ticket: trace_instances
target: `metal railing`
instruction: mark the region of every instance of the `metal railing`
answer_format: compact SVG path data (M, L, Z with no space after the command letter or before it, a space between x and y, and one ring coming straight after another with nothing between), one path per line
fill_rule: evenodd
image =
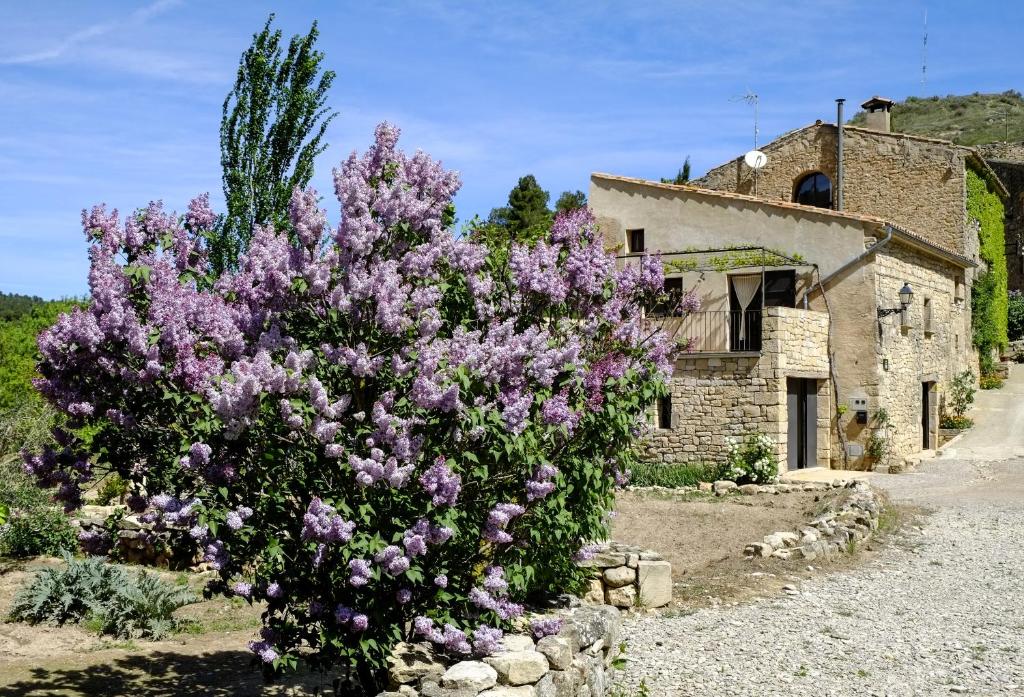
M762 345L762 310L751 310L746 312L730 311L698 311L683 317L652 315L662 321L665 329L673 339L682 345L687 345L692 352L760 352Z

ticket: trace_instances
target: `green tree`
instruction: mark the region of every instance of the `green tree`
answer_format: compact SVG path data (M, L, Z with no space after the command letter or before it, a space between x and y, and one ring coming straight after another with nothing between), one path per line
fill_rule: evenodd
M282 55L281 31L270 29L274 18L272 13L261 32L254 35L252 44L241 57L234 87L224 101L221 128L221 162L227 212L217 232L210 242L211 258L217 271L233 267L239 255L247 248L254 226L266 223L286 225L289 199L295 186L306 188L313 175L314 159L328 147L323 138L327 127L336 115L326 104L326 97L336 74L331 70L320 71L323 53L314 48L318 32L316 21L305 36L297 35L291 39L286 54Z
M541 188L532 174L520 178L517 184L509 193L507 206L491 210L488 222L506 229L511 236L516 237L533 229L550 225L552 213L548 206L550 194Z
M660 182L671 184L684 184L690 181L691 171L690 157L687 156L682 167L678 171L674 178L662 178Z
M561 194L555 205L555 213L562 213L582 208L587 205L587 198L584 192L578 190L574 192L566 191Z

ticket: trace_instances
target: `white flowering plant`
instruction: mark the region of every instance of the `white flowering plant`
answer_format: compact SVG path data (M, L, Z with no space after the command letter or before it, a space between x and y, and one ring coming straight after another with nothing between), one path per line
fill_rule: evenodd
M770 437L761 433L752 433L743 438L730 437L726 439L729 449L728 458L720 474L720 478L741 483L763 484L772 481L778 474L778 459L775 453L775 441Z

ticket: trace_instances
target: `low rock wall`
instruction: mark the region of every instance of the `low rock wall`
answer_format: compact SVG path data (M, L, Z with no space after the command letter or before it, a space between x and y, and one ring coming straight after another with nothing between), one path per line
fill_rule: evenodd
M774 557L784 559L792 558L810 560L820 557L830 557L847 552L851 543L856 544L870 539L877 530L883 505L880 495L863 480L854 480L845 485L850 494L834 509L817 517L797 530L776 532L764 537L762 541L747 545L743 553L749 557Z
M613 606L581 606L557 613L563 620L559 634L536 639L526 634L505 635L501 651L475 660L453 661L435 653L430 643L398 644L389 661L389 689L377 697L603 697L611 690L615 661L619 656L621 637L620 611Z
M595 575L590 582L590 588L584 597L584 602L609 605L623 609L635 607L655 608L667 605L672 600L672 579L671 564L656 552L629 545L612 542L604 545L591 559L580 562L580 566L594 569Z

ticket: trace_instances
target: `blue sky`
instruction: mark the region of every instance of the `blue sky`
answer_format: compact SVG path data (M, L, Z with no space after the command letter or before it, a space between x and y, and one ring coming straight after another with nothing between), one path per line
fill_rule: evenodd
M365 2L158 0L151 2L48 2L4 2L0 11L0 290L56 297L86 292L86 247L80 231L79 210L100 201L127 211L158 198L180 211L194 194L205 191L221 201L218 135L222 101L232 82L239 54L272 10L286 35L302 31L318 18L327 65L339 74L329 100L338 112L314 181L334 222L339 215L329 171L353 149L367 146L376 122L387 119L402 126L405 149L423 148L462 174L464 185L456 201L463 221L501 204L520 175L532 172L555 199L565 189L587 189L590 171L654 178L671 175L690 154L695 175L751 148L753 109L736 98L751 90L760 95L761 142L817 119L834 120L834 97L846 97L851 113L862 100L876 93L893 97L1023 89L1019 59L1019 32L1024 23L1024 3L986 3L850 0L615 2ZM922 22L928 8L928 83L921 86Z

